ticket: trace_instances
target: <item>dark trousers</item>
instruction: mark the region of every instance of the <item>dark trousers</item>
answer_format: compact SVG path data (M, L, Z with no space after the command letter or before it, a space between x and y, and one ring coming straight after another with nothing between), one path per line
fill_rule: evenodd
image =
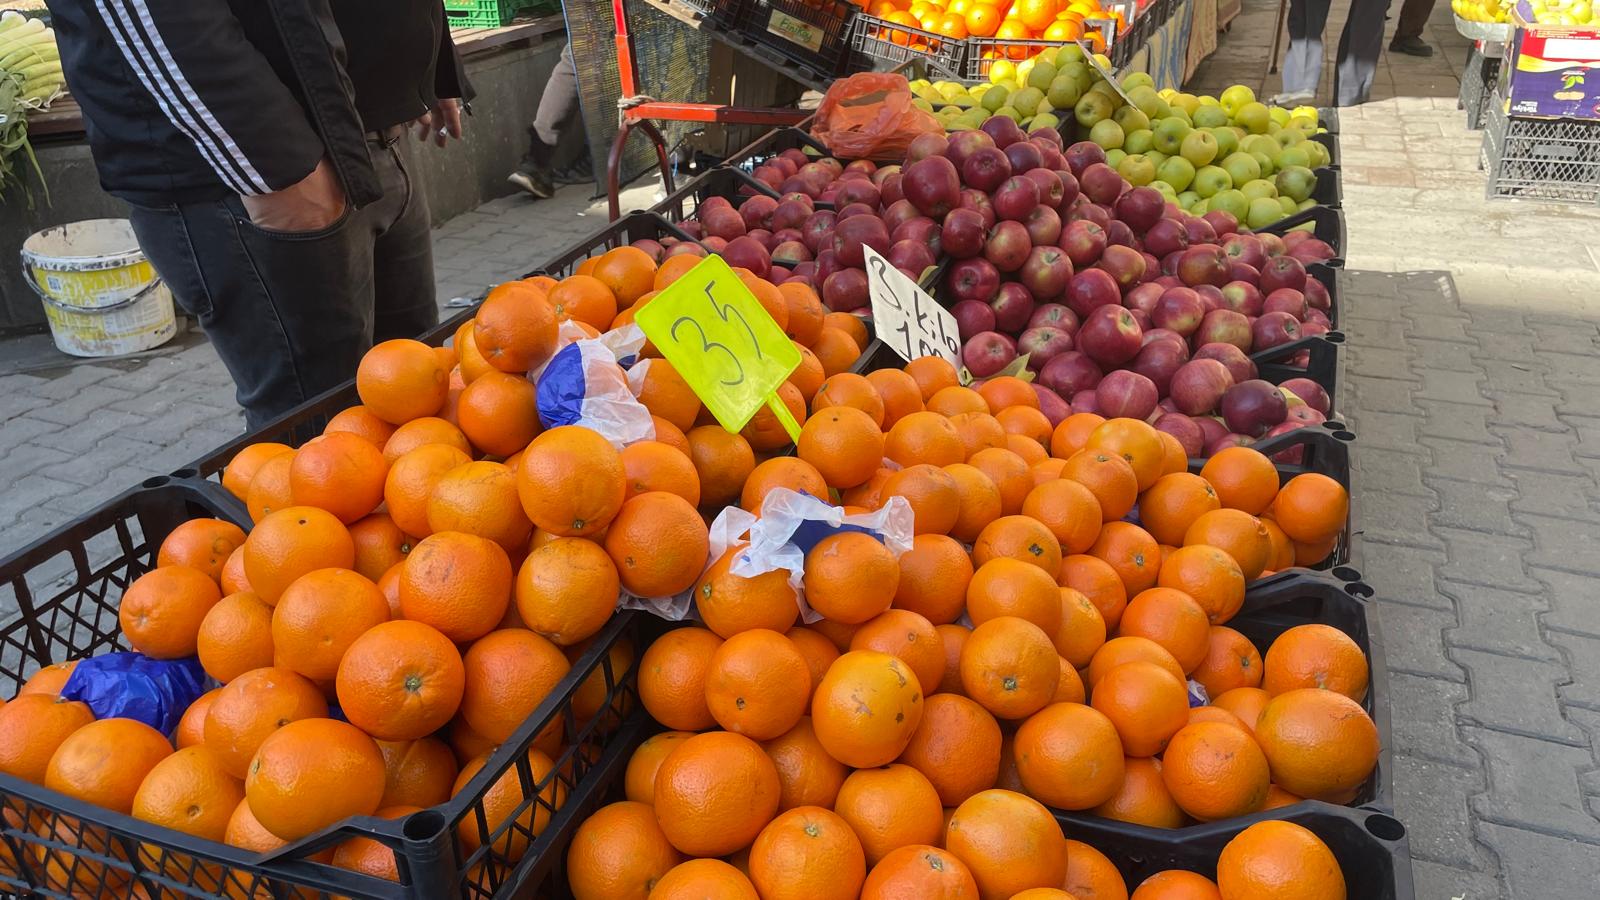
M1395 35L1395 39L1406 38L1420 38L1435 4L1435 0L1404 0L1398 19Z
M333 225L311 233L285 233L262 229L251 222L238 197L133 209L130 217L141 246L183 310L198 320L236 383L238 403L245 409L247 427L254 430L307 400L354 377L360 358L377 341L419 335L438 322L429 215L425 196L413 184L396 143L372 140L368 146L385 190L380 201L347 212Z
M529 130L531 140L526 162L537 169L550 169L552 156L565 128L575 115L579 106L579 93L570 41L564 48L542 93L535 119Z

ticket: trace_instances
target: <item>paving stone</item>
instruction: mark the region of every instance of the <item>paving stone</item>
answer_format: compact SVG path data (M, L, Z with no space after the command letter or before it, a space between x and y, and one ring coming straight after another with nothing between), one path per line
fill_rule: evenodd
M4 455L4 466L0 470L0 486L6 486L6 507L20 509L28 505L18 500L12 491L18 490L29 481L35 472L49 469L66 461L71 457L65 452L31 443L27 443L6 451Z
M1412 863L1414 887L1417 898L1436 898L1440 900L1500 900L1506 896L1498 882L1492 875L1482 871L1462 869L1415 858Z
M1476 770L1480 765L1479 754L1463 740L1456 724L1455 707L1469 696L1466 684L1390 670L1389 685L1393 745L1413 756ZM1385 634L1385 648L1391 644Z
M47 382L33 389L38 395L57 401L68 400L84 388L117 374L116 369L93 365L75 365L58 373L52 373Z
M1542 616L1542 621L1548 628L1600 637L1600 591L1596 590L1594 580L1586 576L1534 567L1528 571L1545 585L1544 595L1550 610Z
M1423 473L1427 460L1421 456L1385 449L1362 446L1358 437L1355 451L1352 455L1353 466L1360 475L1359 480L1360 490L1372 492L1379 496L1390 493L1418 496L1432 496L1433 492L1424 484Z
M1444 341L1408 336L1407 345L1414 355L1414 368L1420 372L1427 370L1440 370L1465 373L1481 373L1481 364L1475 357L1478 352L1478 345L1454 341Z
M1506 451L1503 464L1509 468L1532 469L1548 472L1582 475L1585 471L1574 460L1577 451L1575 436L1531 431L1526 429L1496 427L1490 430L1505 441Z
M1410 829L1411 852L1415 857L1462 868L1479 864L1479 854L1473 842L1468 798L1486 788L1481 775L1475 769L1458 767L1403 754L1394 754L1393 765L1396 816L1403 822L1426 823L1427 827Z
M1465 682L1465 671L1445 655L1444 629L1456 626L1456 617L1449 612L1392 602L1383 602L1377 608L1386 648L1387 664L1391 670L1447 681Z
M1480 586L1441 581L1439 587L1442 594L1454 601L1460 626L1445 632L1448 645L1554 662L1562 662L1559 652L1544 640L1539 624L1539 616L1547 608L1542 598Z
M1416 382L1374 378L1351 379L1355 397L1354 408L1364 411L1375 411L1405 414L1413 414L1418 410L1412 396L1417 387Z
M54 401L29 413L30 417L62 425L75 426L91 418L99 411L113 402L132 398L133 393L101 382L84 386L71 397Z
M0 430L0 451L9 455L10 451L45 434L59 431L63 428L58 424L24 416L4 423L4 428ZM0 477L14 471L11 459L7 458L5 467L0 470Z
M1423 437L1420 443L1430 451L1431 461L1428 468L1429 475L1436 478L1449 478L1484 485L1513 486L1502 472L1497 461L1498 451L1475 443L1430 437Z
M1500 360L1526 364L1536 358L1542 347L1548 349L1538 334L1522 335L1483 332L1477 336L1477 347L1469 353L1474 360Z
M1450 648L1450 657L1466 669L1471 697L1457 709L1460 721L1481 725L1487 733L1527 736L1526 741L1548 743L1552 751L1557 743L1578 747L1585 739L1584 734L1563 716L1556 694L1556 685L1568 679L1567 668L1559 663L1528 659L1462 648Z
M1575 429L1577 436L1577 445L1574 451L1578 457L1600 457L1600 418L1594 418L1586 416L1566 415L1563 419Z
M1600 385L1600 361L1591 350L1590 355L1582 355L1575 353L1543 353L1539 359L1548 366L1552 378L1581 384Z
M1429 521L1428 516L1438 510L1440 503L1432 496L1415 496L1397 494L1384 497L1381 503L1368 504L1361 507L1359 526L1368 540L1443 550L1444 544L1440 537L1428 530L1418 528L1418 523Z
M1600 883L1600 848L1568 838L1552 836L1530 830L1486 824L1479 827L1479 836L1497 855L1510 897L1537 900L1593 897L1596 883Z
M1487 421L1494 410L1486 398L1482 404L1465 404L1418 397L1417 405L1423 412L1424 416L1417 430L1421 436L1471 442L1496 446L1502 446L1503 440L1490 430Z
M1495 411L1488 419L1489 424L1516 426L1536 429L1542 431L1558 433L1569 431L1568 427L1561 421L1557 411L1557 403L1561 396L1553 392L1549 396L1503 392L1491 386L1484 392L1494 405Z
M1491 402L1482 394L1481 376L1465 372L1454 372L1435 369L1421 369L1422 387L1415 395L1419 401L1424 400L1443 401L1458 405L1491 406Z
M1600 712L1600 637L1591 637L1552 631L1549 635L1549 643L1563 650L1572 675L1572 682L1558 688L1558 694L1563 701Z
M76 454L87 453L107 437L127 428L140 424L144 421L136 416L111 410L100 410L94 414L58 431L42 434L33 439L40 445Z
M1567 520L1518 513L1517 520L1531 529L1536 549L1524 557L1527 564L1600 576L1600 536L1592 526Z
M1402 545L1365 541L1361 549L1365 580L1375 588L1380 601L1389 600L1451 612L1454 607L1450 600L1439 593L1435 581L1436 571L1446 563L1446 555L1439 551ZM1364 497L1367 491L1363 488L1361 492Z
M1530 472L1508 469L1507 473L1514 481L1518 497L1509 504L1513 513L1536 514L1600 522L1600 490L1591 478L1584 476L1558 475L1540 472Z
M1525 536L1528 530L1511 519L1509 502L1518 496L1514 489L1475 484L1447 479L1436 479L1424 476L1425 484L1437 494L1438 508L1428 519L1430 524L1497 534Z
M1361 380L1380 379L1399 379L1412 382L1420 380L1412 371L1413 364L1420 358L1403 348L1391 349L1352 343L1347 350L1348 370L1360 373Z

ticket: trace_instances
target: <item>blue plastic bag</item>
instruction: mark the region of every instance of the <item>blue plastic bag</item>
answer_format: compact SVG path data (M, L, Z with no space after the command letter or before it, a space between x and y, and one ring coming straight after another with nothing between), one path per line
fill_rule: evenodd
M119 652L83 659L74 668L61 693L63 699L81 701L87 704L97 719L116 717L136 719L168 736L174 732L183 714L205 690L206 675L196 656L167 661L155 659L133 652Z

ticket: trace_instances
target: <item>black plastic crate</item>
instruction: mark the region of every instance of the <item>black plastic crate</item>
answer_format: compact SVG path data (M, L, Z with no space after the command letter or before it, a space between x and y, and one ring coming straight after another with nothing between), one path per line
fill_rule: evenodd
M1261 233L1269 233L1281 236L1310 222L1313 236L1323 241L1333 248L1338 265L1342 265L1347 246L1347 230L1342 208L1318 205L1310 207L1285 217L1267 226L1254 230Z
M949 38L918 27L895 24L864 12L857 12L850 30L851 69L886 71L914 59L923 59L933 71L929 76L955 81L961 75L968 48L968 40Z
M1348 807L1308 799L1263 816L1267 818L1282 818L1278 813L1356 809L1382 813L1393 813L1392 729L1387 666L1375 609L1370 599L1373 591L1354 567L1340 566L1327 573L1292 568L1250 583L1241 612L1225 624L1246 636L1264 657L1271 644L1286 631L1299 625L1320 624L1336 628L1357 643L1368 661L1370 686L1361 704L1372 718L1379 737L1379 755L1376 767ZM1108 828L1122 834L1152 838L1189 832L1193 828L1165 829L1108 820L1087 811L1054 810L1058 820L1089 828ZM1225 821L1230 824L1264 817L1258 814Z
M580 240L548 261L527 273L524 277L543 275L559 279L574 274L577 266L587 259L639 240L659 240L666 236L682 241L694 241L692 237L659 213L651 211L634 211L605 226L593 234Z
M1346 339L1342 332L1331 331L1325 335L1305 337L1298 340L1250 355L1258 370L1258 377L1273 384L1278 384L1294 378L1308 378L1320 385L1329 394L1331 410L1339 410L1339 390L1343 380L1343 349ZM1308 357L1306 366L1296 365L1292 360L1303 350Z
M1319 167L1313 170L1317 180L1310 197L1317 205L1337 208L1342 206L1343 195L1341 170L1330 164L1329 166Z
M785 126L767 132L726 158L724 165L744 171L751 171L758 165L790 149L800 149L810 157L817 158L830 155L826 146L799 126Z
M1338 136L1335 132L1312 134L1309 139L1318 143L1327 149L1329 156L1327 167L1340 168L1340 156Z
M736 37L769 49L787 61L809 70L821 78L829 78L840 73L848 44L848 29L857 7L842 0L738 0L727 20Z

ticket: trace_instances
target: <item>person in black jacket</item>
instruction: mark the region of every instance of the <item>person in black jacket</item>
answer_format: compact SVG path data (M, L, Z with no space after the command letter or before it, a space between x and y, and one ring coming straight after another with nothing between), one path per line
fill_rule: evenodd
M375 341L416 336L437 322L429 212L397 146L408 126L440 145L462 135L461 106L471 95L446 25L442 0L48 0L70 90L80 105L103 188L131 204L130 219L142 247L184 311L197 318L236 382L238 400L252 429L353 376L361 356Z

